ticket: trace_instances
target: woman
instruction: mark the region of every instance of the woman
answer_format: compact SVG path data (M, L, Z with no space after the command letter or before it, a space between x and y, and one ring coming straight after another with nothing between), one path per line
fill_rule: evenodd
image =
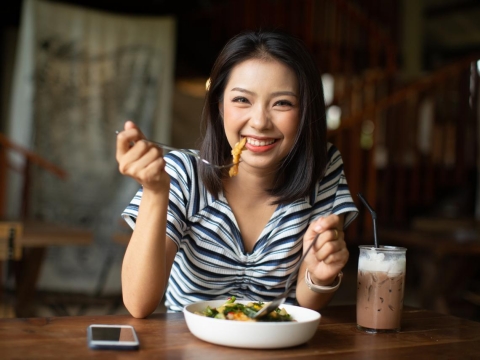
M117 140L117 159L121 173L137 180L142 186L122 215L134 229L122 266L122 285L124 304L134 317L145 317L152 313L165 293L166 305L169 311L181 311L184 305L200 300L222 298L234 295L238 298L268 301L284 291L286 280L307 247L319 233L319 239L301 265L296 285L287 302L314 309L320 309L328 303L341 282L341 271L349 257L344 238L344 229L358 214L346 185L340 153L326 141L325 107L320 75L311 56L299 40L276 32L246 32L235 37L227 43L213 66L202 116L204 129L200 155L213 164L226 164L232 161L231 150L240 139L247 138L236 176L229 176L228 170L216 170L196 161L190 156L177 152L163 155L162 149L142 140L144 136L134 123L127 121Z

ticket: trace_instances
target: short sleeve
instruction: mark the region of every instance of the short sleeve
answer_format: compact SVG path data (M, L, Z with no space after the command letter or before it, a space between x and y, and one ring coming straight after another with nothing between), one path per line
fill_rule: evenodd
M138 215L138 211L143 191L143 190L142 186L140 188L135 195L121 215L122 217L133 230L135 227L136 219Z
M344 172L343 161L340 152L333 145L329 144L328 151L329 162L324 177L320 182L316 192L315 207L324 213L326 212L338 215L343 214L345 215L344 224L344 229L355 219L358 214L358 210L355 205L350 193Z
M171 238L179 248L185 232L187 228L188 220L189 205L191 196L191 190L196 178L196 168L193 167L191 159L185 154L175 152L171 152L165 156L167 163L166 170L170 177L170 188L169 203L167 217L167 236Z
M188 157L178 153L172 152L164 156L166 163L166 170L170 177L170 183L169 202L167 216L167 236L171 238L176 244L178 248L184 233L187 226L187 213L190 190L192 182L192 175L191 177L192 166ZM140 188L124 211L122 212L122 216L129 226L134 229L143 193L143 188Z

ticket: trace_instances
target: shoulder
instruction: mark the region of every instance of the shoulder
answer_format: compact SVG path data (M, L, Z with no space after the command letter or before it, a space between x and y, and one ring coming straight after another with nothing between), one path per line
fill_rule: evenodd
M337 147L331 143L327 143L327 157L328 165L334 162L341 161L343 163L341 154Z
M340 152L333 144L329 143L327 145L327 162L324 175L320 182L324 182L333 179L331 178L336 178L340 177L343 173L343 160Z
M176 151L172 151L164 156L166 163L165 171L170 175L170 190L171 194L177 194L176 196L186 199L190 197L191 190L199 188L199 179L196 159L191 155Z
M173 151L163 155L167 165L166 167L167 171L188 173L196 170L196 162L195 158L191 155L186 154L182 152L177 151Z
M332 144L328 142L327 149L327 163L323 177L317 182L314 194L311 195L315 198L314 202L321 201L328 199L333 200L338 192L346 182L344 171L343 161L339 150Z
M166 167L165 169L172 179L175 179L179 181L191 183L195 183L198 178L198 173L197 162L194 156L190 155L180 152L176 151L172 151L165 155L164 158L166 162Z
M181 199L182 203L186 204L190 202L194 202L195 206L191 210L195 213L209 202L208 196L208 192L199 174L198 162L194 156L176 151L172 151L164 156L166 163L166 171L170 176L170 199L176 201Z

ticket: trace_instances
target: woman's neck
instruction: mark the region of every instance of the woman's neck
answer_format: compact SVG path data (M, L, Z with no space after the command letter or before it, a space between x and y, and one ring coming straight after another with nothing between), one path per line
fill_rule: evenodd
M237 176L228 178L224 180L224 191L230 193L240 194L253 200L254 199L261 201L272 200L271 195L267 191L267 189L271 188L274 180L273 176L269 174L252 174L245 171L243 173L239 172Z

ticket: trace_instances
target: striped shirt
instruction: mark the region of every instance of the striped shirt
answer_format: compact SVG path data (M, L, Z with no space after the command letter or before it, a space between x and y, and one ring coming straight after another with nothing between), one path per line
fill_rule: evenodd
M233 295L242 300L269 301L284 291L286 281L302 254L302 237L311 222L320 216L345 213L345 228L357 216L357 210L350 194L344 174L342 158L339 151L329 143L327 171L317 185L314 194L285 205L279 205L264 228L251 253L245 251L240 231L231 208L221 191L217 200L207 191L198 175L196 160L182 153L174 152L165 155L166 169L171 178L171 182L167 220L167 234L175 243L178 249L171 271L165 297L165 304L169 311L181 311L186 304L201 300L224 299ZM129 225L134 228L142 193L141 187L122 215ZM292 291L286 303L295 303L295 291Z

